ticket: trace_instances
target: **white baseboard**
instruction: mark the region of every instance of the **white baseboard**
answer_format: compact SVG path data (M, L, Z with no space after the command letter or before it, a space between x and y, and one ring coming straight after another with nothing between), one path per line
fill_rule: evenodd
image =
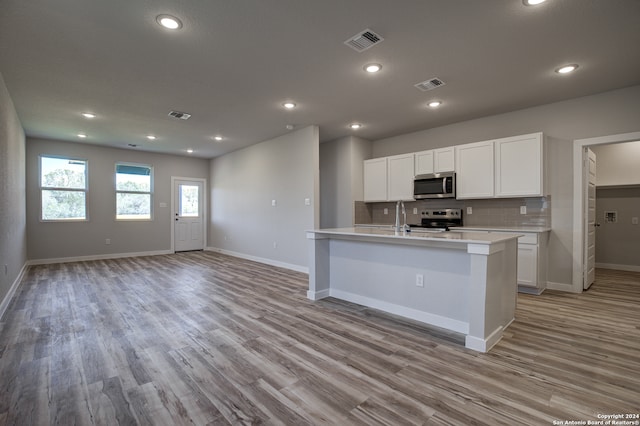
M175 252L168 250L161 250L159 251L138 252L126 253L118 253L99 255L78 256L74 257L57 258L39 259L29 260L27 265L37 265L61 263L65 263L83 261L101 260L133 257L150 256L172 254Z
M576 293L574 289L572 284L568 283L558 283L550 281L549 282L548 280L546 289L552 290L563 291L565 292Z
M605 263L595 263L595 267L598 268L617 270L623 271L640 272L640 266L634 265L615 264Z
M213 247L206 247L205 250L207 251L211 251L236 257L257 262L287 269L308 274L309 272L309 268L284 262L277 261L272 259L265 258L249 255L242 253L231 251Z
M2 318L8 307L15 293L18 288L29 265L26 262L21 269L18 275L12 284L9 290L0 304L0 319Z
M453 319L402 306L355 294L335 289L330 289L330 296L343 300L376 309L435 326L465 334L469 333L469 323Z
M307 298L314 301L322 299L328 297L330 297L330 289L327 289L316 292L307 291Z

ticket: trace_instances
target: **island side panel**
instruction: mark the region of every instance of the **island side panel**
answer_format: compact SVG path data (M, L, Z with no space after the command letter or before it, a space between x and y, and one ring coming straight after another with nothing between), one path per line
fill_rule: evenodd
M329 237L325 235L321 235L311 232L307 232L309 256L309 289L307 293L307 298L313 300L318 300L330 296L330 242Z
M456 249L412 246L337 239L332 239L330 243L330 292L331 296L462 333L468 333L468 300L470 266L465 244ZM423 287L416 286L417 274L423 275Z
M471 256L471 273L470 310L469 314L470 326L469 333L466 338L465 346L476 351L486 352L500 340L504 330L514 319L517 294L517 243L515 239L490 246L480 246L470 245L468 249Z

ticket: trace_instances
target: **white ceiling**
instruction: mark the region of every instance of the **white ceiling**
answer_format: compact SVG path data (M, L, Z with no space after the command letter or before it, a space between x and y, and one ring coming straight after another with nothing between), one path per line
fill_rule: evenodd
M0 69L28 136L77 141L79 131L89 135L82 143L128 148L186 155L186 148L195 149L194 156L213 157L287 133L286 125L319 125L321 142L352 134L371 140L614 89L640 84L640 0L550 0L538 6L524 6L522 0L182 0L0 0ZM360 54L342 42L368 27L386 40ZM183 29L172 32L159 27L154 19L160 14L172 14L183 20ZM413 85L436 76L447 84L430 92L419 92ZM581 65L573 75L559 76L553 69L567 63ZM382 71L374 75L364 73L363 66L372 61L383 65ZM193 114L187 122L167 117L170 109ZM299 107L289 111L280 106L286 100L293 100ZM425 106L432 98L444 101L436 110ZM79 114L84 111L94 112L98 117L89 121ZM355 132L347 126L356 120L365 126ZM217 133L226 137L221 143L211 140ZM159 137L153 142L144 138L149 133Z

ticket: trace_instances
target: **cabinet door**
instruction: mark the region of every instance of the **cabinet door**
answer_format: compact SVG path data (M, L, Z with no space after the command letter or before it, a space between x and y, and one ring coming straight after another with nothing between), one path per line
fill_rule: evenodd
M455 172L455 152L454 147L448 147L446 148L438 149L434 150L434 159L433 163L434 173L449 172Z
M537 272L538 270L538 249L537 245L529 244L518 244L517 277L517 281L518 285L533 287L538 287L538 282Z
M455 146L456 159L457 199L490 198L494 196L494 146L492 141L468 144Z
M543 184L543 138L541 133L526 135L495 140L496 186L496 197L511 197L540 196L544 195Z
M364 202L387 201L387 158L377 158L379 159L365 160L364 163Z
M400 200L407 201L414 201L413 194L414 166L414 153L388 157L388 184L387 182L388 194L387 199L390 201L396 201Z
M434 150L424 151L415 153L415 175L428 174L434 173Z

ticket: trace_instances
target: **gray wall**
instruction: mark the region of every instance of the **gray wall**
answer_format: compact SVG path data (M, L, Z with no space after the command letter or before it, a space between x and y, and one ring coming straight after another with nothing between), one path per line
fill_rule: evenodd
M570 285L572 281L573 223L573 140L578 139L640 131L640 85L599 94L454 124L380 140L373 142L373 158L404 153L542 131L546 135L553 137L547 151L547 163L551 198L553 231L549 242L549 282Z
M640 224L631 224L634 217L640 219L640 186L622 188L597 188L596 195L596 221L602 225L596 229L596 266L624 269L628 269L640 271ZM617 211L617 223L607 223L604 219L604 211Z
M306 230L319 227L319 135L317 126L310 126L287 134L211 160L211 220L209 228L209 247L272 263L295 267L303 270L308 267ZM310 198L310 205L305 205L305 198ZM276 207L272 206L272 200L276 200Z
M28 138L26 151L27 163L27 206L28 256L30 260L39 260L74 257L164 251L171 250L171 228L173 224L171 212L171 176L208 179L209 160L121 149L100 147L87 144ZM39 189L39 155L69 156L88 160L89 183L88 202L89 221L64 223L40 222L39 217L40 200ZM152 221L115 221L115 163L121 161L148 164L154 166L154 190L153 203L154 217ZM111 239L111 245L104 244L107 238ZM159 203L166 203L166 207L159 207Z
M592 151L596 154L596 183L597 187L604 186L633 185L640 185L640 141L596 146L591 147Z
M354 201L363 201L363 160L371 158L371 142L357 137L350 136L320 144L320 183L321 217L320 224L321 228L349 227L354 224Z
M0 306L5 299L11 287L18 277L27 260L27 241L25 191L25 135L8 91L0 73Z

